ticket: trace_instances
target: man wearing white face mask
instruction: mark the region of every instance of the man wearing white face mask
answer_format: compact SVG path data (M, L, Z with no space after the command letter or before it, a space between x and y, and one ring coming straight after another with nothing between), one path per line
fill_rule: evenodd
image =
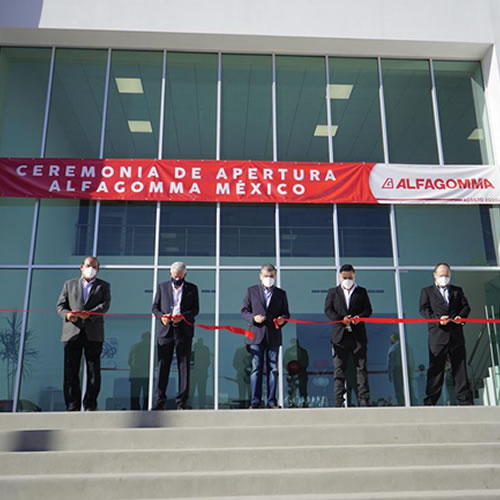
M367 338L365 324L357 319L361 317L369 317L372 313L371 303L366 289L357 285L355 281L355 271L352 265L346 264L340 268L339 275L340 283L337 287L329 289L325 304L325 314L331 321L340 321L332 326L332 343L334 355L335 393L337 407L344 407L344 395L346 391L346 375L349 361L352 355L355 364L358 392L359 406L369 406L370 398L367 369Z
M450 359L452 372L455 385L456 398L460 405L473 405L473 399L466 370L466 354L462 318L466 318L470 312L469 304L461 288L450 284L451 272L450 266L445 263L439 263L433 271L434 284L422 289L420 300L420 312L423 317L430 319L440 319L440 322L429 323L428 328L429 336L428 340L429 348L429 365L427 377L425 405L435 405L440 398L444 377L447 355Z
M282 340L281 326L285 324L286 318L290 317L286 292L275 286L276 270L272 264L266 264L261 267L260 278L261 283L248 288L242 306L241 315L249 324L249 329L254 335L253 339L246 339L252 357L250 378L251 388L251 408L260 408L262 401L262 382L265 362L267 369L267 404L269 408L278 408L276 397L276 392L278 380L278 355ZM278 329L274 324L276 318Z
M100 359L104 337L104 318L98 313L106 313L109 309L111 300L109 283L96 277L99 270L99 263L96 257L89 256L84 259L80 267L82 276L65 282L57 303L57 312L63 318L62 341L64 345L64 394L67 411L79 411L81 406L81 390L79 373L82 354L84 352L87 369L87 388L83 401L84 409L88 411L95 411L97 407L97 399L100 389Z

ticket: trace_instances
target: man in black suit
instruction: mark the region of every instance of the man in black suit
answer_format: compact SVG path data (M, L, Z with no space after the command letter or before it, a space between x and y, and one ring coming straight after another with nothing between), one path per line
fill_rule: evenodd
M79 376L82 353L84 352L87 370L87 387L83 402L84 409L88 411L95 411L97 407L97 399L101 386L100 359L104 338L104 320L102 315L93 315L89 313L106 313L109 309L111 300L109 283L95 277L100 269L97 258L90 256L84 259L80 267L81 273L80 277L65 282L57 303L57 312L63 318L62 341L64 345L64 394L67 411L79 411L81 407L81 389Z
M449 355L455 387L456 397L460 405L473 405L473 400L466 369L466 354L462 318L466 318L470 312L469 304L461 288L450 284L451 270L449 264L441 263L434 268L434 284L422 289L420 300L420 312L423 317L430 319L440 319L440 322L429 323L428 327L429 337L429 366L427 374L426 397L424 401L424 405L435 405L438 401L441 393L444 377L446 360Z
M367 370L367 340L365 324L358 321L358 317L371 317L372 309L368 294L366 289L357 285L355 281L355 271L352 265L344 264L339 271L340 279L340 285L334 288L329 289L325 304L325 314L331 321L342 321L333 325L332 332L332 341L334 356L335 394L337 407L344 407L344 400L346 375L349 359L352 355L355 364L357 379L359 406L369 406L370 397Z
M186 265L182 262L174 262L170 268L171 279L158 285L152 308L152 312L160 321L157 344L158 358L158 371L156 393L156 400L153 410L163 410L166 406L166 391L174 350L176 355L179 380L176 401L177 409L182 410L186 409L189 392L190 363L194 326L189 325L179 316L183 316L189 323L194 324L196 316L199 312L199 298L197 285L185 281L186 271Z
M255 334L253 339L246 339L251 354L252 362L250 378L251 388L251 408L260 408L262 403L262 381L265 361L267 369L267 404L269 408L278 408L276 397L276 392L278 381L278 363L279 349L282 343L282 336L281 327L290 316L288 306L287 296L285 291L275 286L276 270L272 264L266 264L261 267L260 274L260 284L249 287L244 298L241 310L241 315L249 324L249 330ZM277 328L274 323L275 318L278 326Z

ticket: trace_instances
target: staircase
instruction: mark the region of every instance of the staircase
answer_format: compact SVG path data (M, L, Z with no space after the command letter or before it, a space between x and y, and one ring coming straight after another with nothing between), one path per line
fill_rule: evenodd
M289 500L336 499L370 500L385 499L500 499L500 407L483 407L381 408L193 411L0 414L0 500L32 499L126 499L193 498L202 499L223 498Z

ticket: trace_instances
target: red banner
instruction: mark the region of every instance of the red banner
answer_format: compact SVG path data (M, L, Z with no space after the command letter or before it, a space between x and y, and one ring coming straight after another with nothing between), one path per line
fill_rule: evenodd
M0 196L100 200L171 201L272 203L427 203L500 203L500 169L495 166L459 166L391 165L367 163L310 163L247 161L120 159L42 159L0 158Z

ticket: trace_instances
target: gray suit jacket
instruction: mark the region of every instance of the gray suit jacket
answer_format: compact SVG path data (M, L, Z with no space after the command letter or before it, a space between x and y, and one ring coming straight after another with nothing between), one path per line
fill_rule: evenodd
M85 311L102 313L106 313L109 309L111 300L110 291L110 285L105 281L96 278L94 283L89 293L87 301L83 303L83 292L81 278L76 278L65 282L57 303L57 311L63 320L63 324L61 342L67 342L80 333L81 329L85 329L87 337L90 341L104 342L104 320L102 316L92 315L85 320L79 319L74 323L66 320L66 313L73 311Z

